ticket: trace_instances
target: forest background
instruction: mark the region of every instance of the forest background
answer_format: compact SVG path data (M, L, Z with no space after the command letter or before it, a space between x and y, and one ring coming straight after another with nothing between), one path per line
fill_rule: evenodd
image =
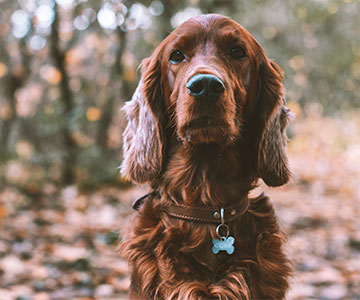
M120 177L117 167L121 164L121 136L125 121L121 106L130 99L139 78L138 66L143 58L148 56L164 37L187 18L203 13L215 12L229 16L244 26L261 44L270 58L275 60L284 70L287 104L296 116L289 129L289 156L294 177L288 185L279 189L258 188L268 192L273 200L282 226L289 236L287 247L296 271L288 299L360 299L360 2L356 0L258 0L252 1L238 0L135 1L107 0L0 0L0 286L0 299L36 300L59 299L125 299L129 282L126 263L117 256L116 247L121 237L121 230L131 214L130 203L144 192L144 188L134 187Z

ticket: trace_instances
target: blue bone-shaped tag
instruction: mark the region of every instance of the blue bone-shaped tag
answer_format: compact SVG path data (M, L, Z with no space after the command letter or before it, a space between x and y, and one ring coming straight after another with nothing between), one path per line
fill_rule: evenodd
M230 237L221 237L221 240L215 239L211 240L213 241L213 246L212 251L214 254L218 254L220 250L221 251L225 251L230 255L234 252L234 248L233 244L235 240L233 237L229 236Z

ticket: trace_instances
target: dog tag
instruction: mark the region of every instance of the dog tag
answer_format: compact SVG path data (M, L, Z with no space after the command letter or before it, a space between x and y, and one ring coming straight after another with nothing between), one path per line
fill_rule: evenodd
M229 236L230 229L229 231L229 227L226 223L225 225L224 214L224 210L225 209L221 208L220 213L221 220L221 224L218 225L216 229L216 233L219 238L220 239L213 239L213 246L212 251L214 254L218 254L220 250L221 251L226 251L229 255L233 254L234 250L234 246L233 245L235 240L233 236Z
M231 236L227 237L221 237L219 241L218 239L213 239L213 246L212 251L214 254L218 254L220 250L221 251L226 251L229 255L233 254L234 250L234 246L233 246L235 239Z

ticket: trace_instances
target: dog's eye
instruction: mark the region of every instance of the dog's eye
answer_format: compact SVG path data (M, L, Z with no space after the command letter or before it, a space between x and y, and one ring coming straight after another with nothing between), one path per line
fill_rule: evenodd
M246 57L246 53L244 49L240 46L236 46L232 48L229 54L233 59L240 60Z
M172 52L170 56L170 62L174 64L175 64L179 63L185 59L185 57L183 53L179 50L176 50Z

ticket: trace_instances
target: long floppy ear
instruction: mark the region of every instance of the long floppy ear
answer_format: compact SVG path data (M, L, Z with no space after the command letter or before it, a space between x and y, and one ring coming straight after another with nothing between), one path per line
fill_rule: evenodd
M142 77L131 100L126 103L124 107L128 123L123 134L123 161L121 167L121 173L125 178L140 183L153 181L160 174L163 161L164 133L162 123L164 122L163 111L164 102L162 93L160 59L158 51L149 58L144 60L142 64Z
M290 111L286 107L283 92L281 69L273 62L266 59L260 67L260 79L261 89L259 97L260 114L260 118L262 126L262 130L260 137L258 152L258 169L259 175L268 186L280 186L288 182L290 174L286 152L287 137L286 134L286 128L289 121Z

